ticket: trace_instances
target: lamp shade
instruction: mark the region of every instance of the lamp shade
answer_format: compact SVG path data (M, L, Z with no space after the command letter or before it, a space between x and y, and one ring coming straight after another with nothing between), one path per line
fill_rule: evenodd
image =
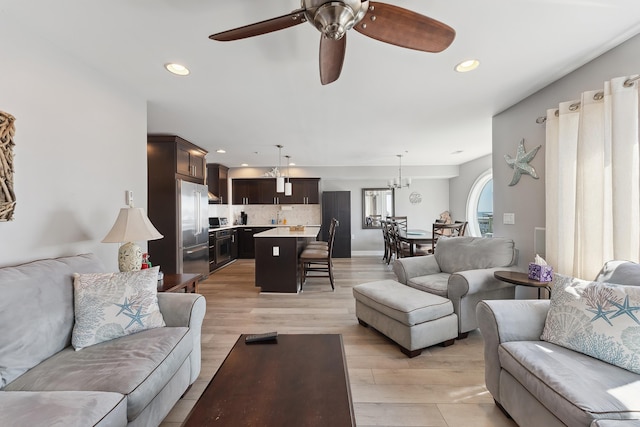
M276 192L279 193L283 193L285 190L285 178L282 176L280 176L276 178Z
M154 240L164 238L153 225L148 218L142 208L122 208L112 228L102 241L104 243L118 243Z

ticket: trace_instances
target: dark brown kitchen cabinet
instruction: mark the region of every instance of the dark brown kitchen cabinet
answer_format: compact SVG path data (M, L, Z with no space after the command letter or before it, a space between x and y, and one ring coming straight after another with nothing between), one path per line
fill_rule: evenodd
M231 232L231 260L235 260L238 259L239 253L239 234L237 229L233 229Z
M204 184L205 170L206 161L205 156L208 152L176 135L148 135L147 152L148 150L148 158L162 158L163 163L162 167L156 167L157 170L161 170L165 173L172 173L178 175L177 178L182 179L201 184Z
M292 196L286 196L282 193L276 192L276 179L272 178L241 178L232 180L233 204L237 205L260 204L319 204L319 178L291 178L292 188Z
M232 190L233 204L239 205L258 204L265 204L263 201L262 194L265 180L261 179L247 179L241 178L241 179L232 179Z
M292 186L292 196L294 204L318 204L320 200L319 191L319 178L291 178Z
M242 227L237 229L238 231L238 258L245 259L251 259L255 258L254 234L262 232L271 229L268 227Z
M204 173L200 176L189 175L189 167L184 168L185 152L193 153L193 158L201 158L201 167L190 170L203 171L207 151L175 135L147 135L147 214L152 223L164 237L158 240L148 241L148 251L151 256L151 260L154 265L159 265L164 273L182 273L180 265L183 255L179 246L180 214L177 180L185 181L198 184L204 184Z
M333 257L338 258L351 258L351 206L350 191L326 191L322 193L322 240L328 241L329 235L328 226L333 218L338 220L339 224L336 228L334 240L333 253Z
M223 204L228 203L228 188L227 184L228 176L228 167L220 164L207 164L207 185L210 193L212 193L218 199L214 201L210 201L210 203L218 203Z

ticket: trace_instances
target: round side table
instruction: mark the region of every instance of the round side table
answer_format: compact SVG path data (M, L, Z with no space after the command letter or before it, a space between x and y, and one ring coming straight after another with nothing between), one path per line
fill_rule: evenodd
M512 271L494 271L494 277L499 280L512 284L537 288L538 292L538 299L541 299L541 289L545 289L549 292L549 296L551 295L551 291L550 282L542 282L528 278L528 274L520 272Z

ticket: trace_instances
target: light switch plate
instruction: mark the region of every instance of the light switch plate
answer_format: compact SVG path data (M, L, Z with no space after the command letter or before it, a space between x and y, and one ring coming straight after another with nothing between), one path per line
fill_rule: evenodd
M272 252L273 256L279 256L279 246L273 246L272 248Z
M503 224L508 225L514 225L515 223L515 213L504 213L503 216Z

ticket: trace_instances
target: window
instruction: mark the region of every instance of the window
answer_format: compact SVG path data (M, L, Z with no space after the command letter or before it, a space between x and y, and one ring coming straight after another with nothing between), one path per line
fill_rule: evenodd
M469 234L472 236L492 237L493 233L493 189L492 170L490 169L481 174L476 180L472 186L467 201L467 220L469 224Z

